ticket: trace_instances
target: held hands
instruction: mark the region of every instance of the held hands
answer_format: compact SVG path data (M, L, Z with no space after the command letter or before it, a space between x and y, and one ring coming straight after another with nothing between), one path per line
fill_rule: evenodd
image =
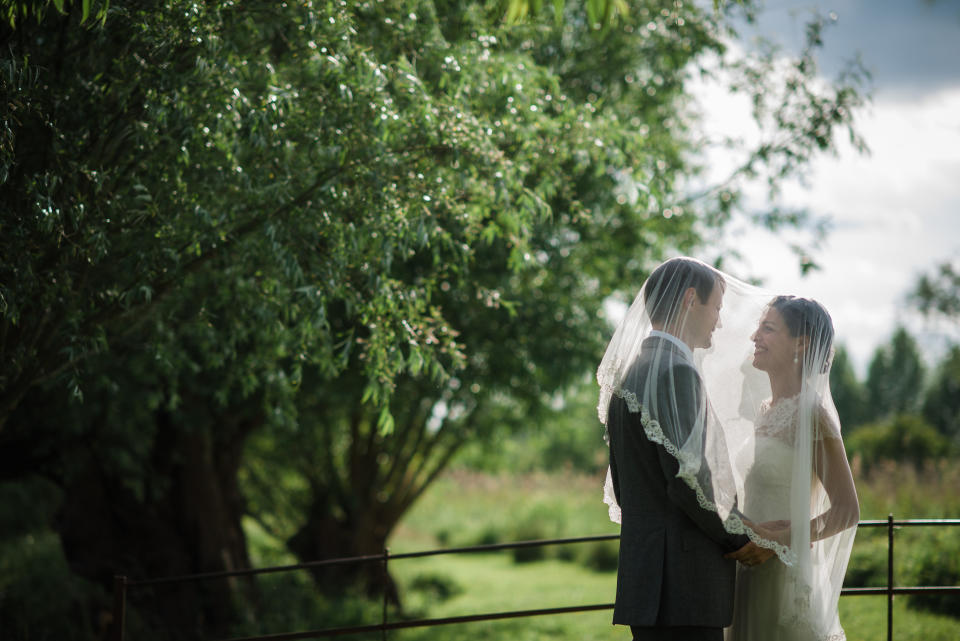
M757 524L749 521L745 521L747 525L763 539L770 540L785 545L789 544L790 536L790 520L778 520ZM747 566L755 566L763 563L774 555L774 551L756 544L750 541L740 549L724 555L724 558L733 559Z
M758 524L751 524L751 526L758 535L767 540L775 541L783 545L789 545L790 541L790 520L778 520L765 522Z
M761 564L773 556L774 552L770 549L761 547L751 541L741 548L733 552L725 554L724 558L729 559L733 559L747 566L753 566Z

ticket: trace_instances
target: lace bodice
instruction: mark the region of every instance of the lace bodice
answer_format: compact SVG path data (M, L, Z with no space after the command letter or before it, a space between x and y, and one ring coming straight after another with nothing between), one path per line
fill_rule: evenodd
M756 440L753 451L745 452L746 459L739 463L746 468L744 494L744 509L749 517L759 521L789 518L789 513L784 511L789 505L793 444L798 412L797 398L789 398L772 405L769 400L762 404L756 423Z
M799 395L780 400L777 404L772 404L770 399L763 401L756 423L756 436L777 438L789 446L793 444L798 421L799 407Z
M762 402L758 416L755 422L756 428L756 438L769 437L776 438L791 446L795 444L796 431L799 424L799 395L780 400L774 405L770 399ZM811 438L816 441L826 438L841 438L840 428L823 407L818 396L816 400L815 423L812 430Z

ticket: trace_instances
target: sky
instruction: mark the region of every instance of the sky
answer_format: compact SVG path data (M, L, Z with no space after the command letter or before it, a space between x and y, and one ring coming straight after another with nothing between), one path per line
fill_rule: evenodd
M737 219L726 231L724 241L739 248L744 257L736 266L736 276L761 278L763 286L774 291L812 297L823 303L834 318L839 342L846 346L861 378L876 347L887 342L898 325L903 325L915 336L931 365L940 357L948 342L960 339L957 324L921 318L905 301L918 277L943 262L960 263L960 0L837 0L831 1L767 0L754 28L743 28L742 35L760 34L794 52L802 46L805 20L815 11L834 19L824 32L825 46L819 58L820 74L829 79L842 69L846 60L858 55L872 75L872 100L856 115L855 126L871 149L866 156L841 142L837 155L817 157L803 184L794 180L785 185L780 204L808 209L814 216L829 216L831 231L813 256L822 269L802 277L788 243L810 238L802 233L773 234ZM749 106L734 96L716 94L716 87L702 87L701 107L708 129L729 132L749 128ZM766 202L760 189L751 197L759 208ZM716 159L718 173L724 175L723 158Z

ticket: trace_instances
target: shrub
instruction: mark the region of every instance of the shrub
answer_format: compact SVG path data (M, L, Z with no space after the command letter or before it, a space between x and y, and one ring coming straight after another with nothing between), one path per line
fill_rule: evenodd
M885 422L870 424L857 428L847 440L847 448L850 453L861 458L864 471L869 472L872 467L882 460L906 462L912 463L918 470L926 462L946 456L951 452L950 441L921 417L910 414L900 414Z
M485 525L473 543L473 545L492 545L500 543L505 539L500 529L493 525Z
M432 600L437 601L445 601L463 592L462 588L455 580L448 576L440 574L429 573L419 575L412 580L408 589L415 591L422 592Z
M618 568L619 552L619 543L616 539L606 541L596 541L585 545L585 550L580 562L587 568L600 572L605 572L614 571Z
M578 558L578 548L582 546L579 544L561 544L552 547L552 556L559 560L569 562L575 562Z
M4 639L61 639L65 641L88 641L103 635L109 622L111 601L102 589L70 573L57 536L48 530L0 541L0 620Z
M444 548L449 547L450 545L451 534L449 528L441 528L435 532L435 538L439 547Z
M515 530L514 541L524 541L545 539L549 537L542 522L534 519L529 519L519 524ZM514 562L521 563L542 560L546 557L546 546L515 547L512 551Z
M909 585L924 586L960 586L960 528L952 527L937 527L924 532L908 557L906 572ZM960 618L960 594L914 594L908 596L908 604L913 608Z
M888 552L885 531L875 530L858 531L844 580L844 587L882 587L887 585L887 574Z

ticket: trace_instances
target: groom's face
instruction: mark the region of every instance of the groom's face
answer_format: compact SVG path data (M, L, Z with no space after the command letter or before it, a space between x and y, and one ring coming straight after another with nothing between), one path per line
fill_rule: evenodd
M723 287L715 281L712 291L706 302L701 301L694 290L687 322L690 348L709 348L712 344L712 335L715 329L721 326L720 319L720 312L723 300Z

